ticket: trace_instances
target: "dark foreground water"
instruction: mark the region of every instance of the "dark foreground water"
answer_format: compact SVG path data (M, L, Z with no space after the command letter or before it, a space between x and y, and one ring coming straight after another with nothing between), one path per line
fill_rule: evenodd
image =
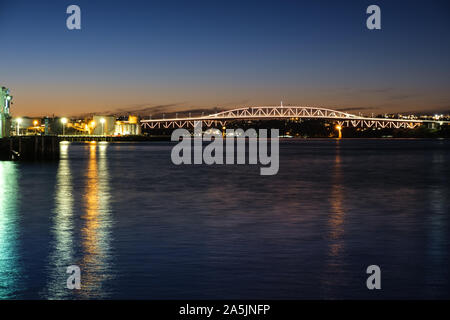
M449 246L450 242L450 142L431 140L318 140L300 141L288 140L280 144L280 172L274 176L259 176L259 166L174 166L170 159L171 143L109 144L80 144L62 145L62 159L56 163L24 163L0 162L0 298L148 298L152 299L311 298L450 298ZM380 265L382 274L382 290L370 292L366 287L366 267L373 264ZM80 265L82 290L66 289L66 268L70 265Z

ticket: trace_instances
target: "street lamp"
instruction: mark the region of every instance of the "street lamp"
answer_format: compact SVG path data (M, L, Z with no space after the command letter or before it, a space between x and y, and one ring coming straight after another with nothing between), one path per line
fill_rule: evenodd
M38 132L38 124L39 124L38 120L34 120L33 123L34 131L36 135Z
M342 138L342 134L341 129L342 131L342 126L341 125L337 125L336 128L337 129L339 134L338 138L341 139Z
M17 127L17 135L20 135L20 124L22 123L22 119L21 118L17 118L19 119L16 119Z
M66 125L68 120L66 119L68 118L62 118L61 121L63 128L63 137L65 134L65 125Z
M104 126L105 120L106 119L102 118L100 120L102 127L102 135L104 135Z

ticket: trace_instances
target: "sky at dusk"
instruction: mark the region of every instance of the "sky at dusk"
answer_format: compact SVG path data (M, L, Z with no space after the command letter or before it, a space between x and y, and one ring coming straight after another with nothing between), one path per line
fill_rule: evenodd
M141 1L65 0L45 1L0 0L0 29L2 33L0 56L0 85L9 87L14 97L13 116L75 115L93 112L113 112L119 110L144 110L149 114L162 110L223 109L247 105L278 105L282 99L283 104L321 106L356 112L370 113L431 111L450 111L450 1L408 1L404 0L376 1L244 1L170 1ZM366 8L372 4L380 5L382 30L367 30L366 25ZM81 30L67 30L66 25L66 7L74 3L81 8Z

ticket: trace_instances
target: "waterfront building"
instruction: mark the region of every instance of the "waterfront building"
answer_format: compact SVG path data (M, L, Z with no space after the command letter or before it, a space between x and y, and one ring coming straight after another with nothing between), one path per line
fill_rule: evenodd
M91 121L91 125L93 129L91 134L96 135L113 135L115 130L115 126L116 118L113 116L108 116L94 115L92 123Z
M139 122L139 118L136 116L130 116L129 115L128 120L122 120L116 121L114 135L121 135L119 136L128 135L140 135L141 133L141 127Z
M19 118L15 118L12 123L13 127L12 130L14 133L14 135L26 135L28 131L28 129L33 127L33 125L34 119L27 117L23 117Z

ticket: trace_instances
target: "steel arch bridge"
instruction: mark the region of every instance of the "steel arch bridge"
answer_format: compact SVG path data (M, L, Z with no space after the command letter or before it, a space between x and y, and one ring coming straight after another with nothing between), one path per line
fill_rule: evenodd
M258 106L256 107L243 107L199 117L189 117L164 119L155 119L141 120L142 128L155 129L184 128L190 127L194 127L196 123L200 122L207 127L216 126L225 126L227 122L239 120L260 120L305 119L321 119L334 121L338 124L343 127L382 128L402 128L413 129L425 123L433 123L441 125L450 123L449 121L418 120L410 119L375 118L359 116L344 112L320 107L298 106Z

